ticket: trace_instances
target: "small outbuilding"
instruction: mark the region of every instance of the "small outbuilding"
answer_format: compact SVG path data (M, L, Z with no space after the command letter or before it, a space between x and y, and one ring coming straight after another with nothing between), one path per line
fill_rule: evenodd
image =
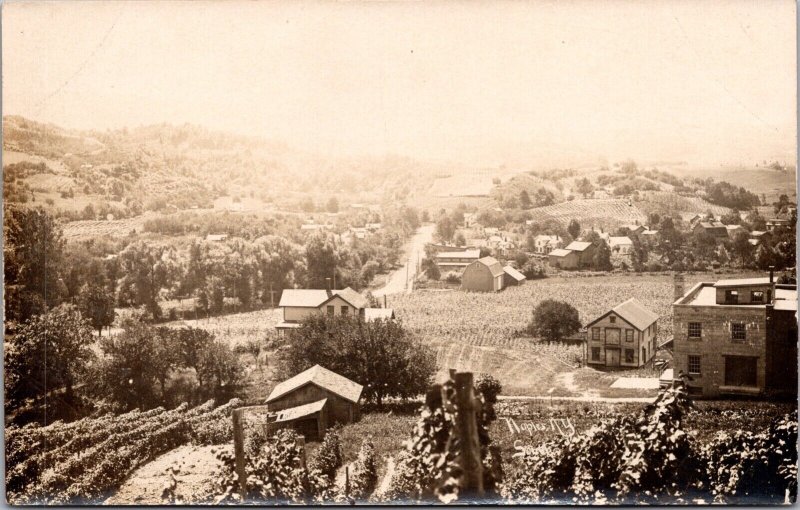
M590 242L580 241L574 241L565 248L578 254L578 267L586 267L591 265L596 248L594 244Z
M519 285L523 283L526 279L525 275L510 265L506 265L503 269L504 273L504 287Z
M462 290L489 292L502 290L504 286L504 278L505 272L501 264L494 257L484 257L472 263L466 267L462 275L462 281L461 286Z
M357 421L360 417L360 399L363 386L319 365L316 365L277 385L272 391L266 401L270 419L268 426L271 431L281 428L293 428L304 435L310 441L322 439L328 427L337 423L347 424Z

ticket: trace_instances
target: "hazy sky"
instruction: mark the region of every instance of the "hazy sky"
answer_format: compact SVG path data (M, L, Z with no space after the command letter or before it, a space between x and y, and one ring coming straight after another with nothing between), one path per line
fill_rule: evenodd
M3 111L70 127L102 129L163 122L200 124L215 129L260 135L302 148L340 154L393 153L422 158L445 158L464 162L497 163L559 156L688 160L708 162L760 159L778 155L794 159L796 99L795 8L794 1L643 1L374 3L250 2L15 2L3 4Z

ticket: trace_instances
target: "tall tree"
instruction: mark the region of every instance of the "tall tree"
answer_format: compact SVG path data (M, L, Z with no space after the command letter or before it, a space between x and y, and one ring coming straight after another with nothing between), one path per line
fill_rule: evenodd
M424 393L431 382L435 371L435 357L431 348L415 342L400 322L379 320L367 322L358 317L344 316L329 317L321 314L315 314L308 317L297 330L293 330L282 354L284 362L284 375L288 377L319 364L364 386L364 397L369 401L375 401L380 407L386 397L412 398Z
M537 305L533 312L532 320L529 326L529 331L534 335L547 341L548 343L558 341L575 333L580 329L581 325L578 312L573 306L565 302L549 299L543 301Z
M438 220L436 224L436 236L444 242L448 242L452 241L456 231L456 225L450 217L446 215L442 215Z
M61 278L64 244L61 230L54 219L42 209L28 209L5 207L4 244L5 248L4 267L5 309L6 330L14 324L23 323L34 315L43 313L47 307L52 307L59 303L67 290Z
M115 316L115 312L114 308L115 300L113 295L109 290L107 286L97 282L85 283L80 292L78 298L78 306L84 318L88 319L93 328L97 329L99 335L101 335L103 327L112 326Z
M519 200L520 207L523 209L530 209L532 205L531 199L527 191L523 189L520 193Z
M339 204L338 199L334 196L329 199L326 205L326 210L331 213L335 213L339 212Z
M5 377L7 398L17 404L21 399L32 398L39 399L52 390L64 388L67 396L72 397L74 385L94 356L90 347L93 342L91 327L82 317L77 308L68 304L63 304L43 314L30 318L10 339L5 356Z
M594 191L594 187L587 177L585 177L578 181L576 188L576 191L581 194L585 199L588 195Z
M647 263L649 254L646 246L639 240L638 236L632 236L632 245L630 255L632 267L636 272L640 272L644 270Z
M569 224L567 228L568 233L573 239L577 239L579 236L581 231L581 227L578 221L574 219L572 219Z
M338 278L340 274L337 267L340 261L340 255L334 244L332 239L322 234L317 234L309 239L306 245L306 256L307 278L306 284L308 288L325 288L326 283L326 279Z
M143 241L138 241L129 245L119 255L121 270L124 275L120 286L132 290L134 305L144 305L149 313L156 319L161 318L161 310L159 304L159 296L161 291L169 286L175 280L177 266L172 248L149 244Z
M600 239L595 245L596 247L594 255L593 254L592 264L595 270L602 271L607 271L612 269L612 265L610 260L611 252L609 245L604 240Z
M755 254L755 248L749 241L749 235L745 232L739 232L735 237L732 243L732 249L733 253L738 259L742 267L750 266L753 263Z

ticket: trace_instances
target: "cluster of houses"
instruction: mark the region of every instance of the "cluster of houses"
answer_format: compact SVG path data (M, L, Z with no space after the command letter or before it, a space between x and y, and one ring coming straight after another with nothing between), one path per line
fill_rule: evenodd
M766 230L762 231L749 231L739 224L724 224L712 215L708 214L682 213L681 218L684 223L689 226L689 230L695 235L706 234L720 241L729 239L733 239L741 233L747 234L749 243L755 246L759 245L764 238L764 236L779 230L789 228L790 219L781 217L773 218L766 221ZM744 213L742 213L742 219L744 219Z

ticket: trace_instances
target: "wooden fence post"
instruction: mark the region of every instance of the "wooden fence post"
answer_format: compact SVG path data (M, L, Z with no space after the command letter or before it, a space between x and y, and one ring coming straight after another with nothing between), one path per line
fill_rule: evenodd
M478 434L477 415L477 400L474 395L473 374L469 372L461 372L454 375L456 394L457 418L458 433L461 443L460 463L463 471L461 485L463 492L467 499L482 498L484 494L482 466Z
M235 460L235 467L238 479L240 492L243 500L246 498L246 471L245 467L244 440L242 417L243 409L234 409L232 413L233 427L233 433Z

